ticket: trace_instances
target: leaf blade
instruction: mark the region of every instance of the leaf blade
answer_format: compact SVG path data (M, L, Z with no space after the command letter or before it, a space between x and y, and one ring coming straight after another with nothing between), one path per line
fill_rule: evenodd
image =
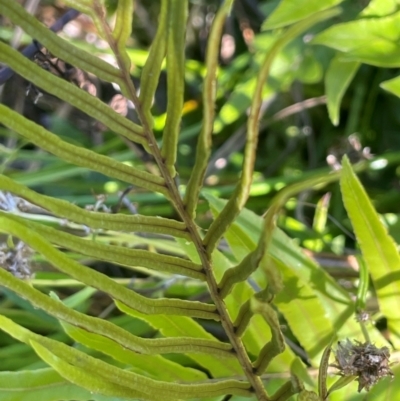
M101 155L87 149L67 143L52 133L41 126L29 120L0 103L0 121L9 128L17 132L24 137L35 144L66 161L82 167L86 167L103 174L147 189L161 193L168 197L168 192L163 178L129 166L114 160L106 156Z
M400 66L400 44L399 46L400 33L397 28L400 22L400 11L390 16L379 18L367 18L334 25L316 36L311 43L324 45L335 49L345 53L348 60L356 61L365 63L380 67L387 67L391 68Z
M283 0L263 24L262 29L273 29L283 27L306 18L318 12L326 10L335 6L342 2L344 0Z
M53 54L63 60L69 60L70 63L84 70L92 73L96 76L108 82L114 82L119 83L121 80L119 70L114 67L110 64L70 44L54 33L38 21L21 6L17 2L5 0L0 0L2 8L2 14L7 16L16 24L23 27L24 31L37 40Z
M81 110L102 123L111 129L131 140L141 144L147 147L147 141L143 135L143 129L126 118L113 111L110 107L102 102L97 98L72 84L50 73L24 57L18 52L5 44L0 42L0 60L10 66L16 72L35 85L67 102L76 106L78 105Z
M339 123L339 114L341 101L347 88L350 84L360 66L360 63L356 61L349 61L343 60L342 56L338 55L330 62L325 78L325 84L327 99L327 105L329 116L333 125L337 126Z
M342 160L343 169L343 173L341 181L341 187L344 204L351 221L361 250L377 292L379 305L382 312L387 318L390 324L400 320L400 300L398 296L400 292L400 258L397 247L393 239L388 233L386 228L381 221L358 178L353 171L350 162L346 156Z

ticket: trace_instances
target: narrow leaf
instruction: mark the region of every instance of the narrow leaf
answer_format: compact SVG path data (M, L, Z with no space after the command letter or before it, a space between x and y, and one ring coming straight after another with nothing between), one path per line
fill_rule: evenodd
M209 36L206 54L206 66L207 72L203 82L203 90L202 94L203 106L203 112L202 127L197 141L195 162L186 190L184 200L188 214L193 217L195 216L196 207L198 200L200 190L202 186L206 170L210 156L215 109L215 103L217 80L217 73L221 38L226 18L233 4L233 0L225 0L223 5L219 9L214 18Z
M329 360L331 353L331 347L334 339L333 337L331 341L329 344L325 349L322 355L320 364L319 368L318 381L318 393L321 399L324 400L326 399L328 394L327 383L328 374Z
M270 341L264 346L254 364L255 371L257 375L261 375L276 356L284 351L285 345L283 335L280 329L280 324L275 310L266 302L259 301L255 296L251 301L251 307L254 313L258 313L262 315L270 327L272 336Z
M91 382L98 384L98 379L102 379L107 384L118 384L124 392L125 388L140 392L137 398L153 399L162 393L163 399L173 400L181 398L208 397L228 394L249 395L249 383L233 380L222 380L217 382L193 383L185 384L171 383L159 381L125 370L116 367L57 341L33 333L17 325L7 318L0 316L1 326L3 330L20 341L31 344L40 357L67 379L83 387L87 388L80 378L82 370L88 373L86 377L89 386ZM100 388L96 393L112 395ZM113 385L109 389L114 390Z
M353 171L350 163L346 155L343 159L343 172L341 182L341 187L344 204L351 221L361 250L376 290L381 311L388 320L389 327L400 319L400 299L398 295L400 292L400 256L396 245L393 239L388 233L386 228L381 221L362 185ZM393 333L398 332L394 328Z
M321 401L321 399L315 392L306 390L302 390L299 394L297 400L298 401Z
M215 339L212 335L205 330L200 324L189 318L181 316L153 315L154 316L145 315L134 310L129 309L122 305L117 300L116 304L119 309L132 316L140 319L151 325L155 329L160 331L165 337L188 337L204 339ZM240 374L241 370L240 366L237 361L234 360L225 361L220 358L210 355L193 354L189 353L190 358L209 371L215 377L227 376Z
M317 232L322 234L325 230L328 217L328 210L330 198L330 193L326 193L317 203L315 213L313 221L313 229Z
M194 369L188 368L167 359L160 355L155 355L141 354L134 352L111 339L82 329L61 321L62 326L68 335L76 341L90 348L101 352L110 356L116 360L133 367L140 373L145 371L148 376L162 380L176 381L179 380L191 380L196 381L205 379L206 375L204 373Z
M146 119L149 123L152 122L152 116L150 111L153 101L155 92L158 84L162 63L166 53L167 39L168 9L169 4L168 1L162 1L156 36L155 37L150 48L149 54L141 74L140 84L140 88L146 89L140 91L139 99L141 103L142 110Z
M333 125L337 126L339 123L340 113L340 105L345 92L355 75L360 65L360 63L356 61L347 61L343 56L339 54L331 60L325 78L325 86L327 98L327 105L329 116Z
M132 397L142 399L159 400L160 398L168 400L178 400L181 398L208 397L222 395L226 394L249 395L249 386L247 383L231 380L221 381L216 383L196 384L179 384L155 381L142 376L135 385L130 384L139 376L132 372L123 371L119 368L109 369L111 375L105 376L105 363L99 360L96 360L81 353L81 360L74 358L78 365L84 365L83 367L73 366L58 357L38 342L31 341L32 345L41 358L56 370L64 377L71 381L96 393L107 395L115 395L125 397ZM85 372L98 372L102 375L96 376L93 374L82 374ZM140 387L144 392L136 390ZM153 388L149 387L153 384ZM132 395L133 388L135 390Z
M0 280L1 284L13 291L36 307L42 309L49 314L76 327L83 329L89 333L93 333L93 338L104 338L115 343L117 348L119 346L134 352L157 355L164 353L201 352L210 352L210 350L216 350L220 356L230 357L229 348L229 344L214 344L211 340L205 341L194 340L190 338L178 338L144 339L133 335L123 329L108 321L97 318L91 317L68 308L59 301L53 299L32 288L32 287L18 279L14 278L11 274L0 269ZM194 342L194 349L191 348Z
M254 355L258 355L265 344L271 337L270 328L264 318L260 315L254 315L242 336L243 343L246 345L246 351ZM244 281L235 285L231 293L225 298L224 302L233 321L237 319L243 305L254 296L255 290L248 281ZM213 271L217 280L220 280L226 270L232 267L232 263L219 251L215 250L212 255L213 259ZM291 365L295 358L293 352L287 347L284 352L276 357L270 364L271 371L281 372L286 370L285 366ZM180 244L190 258L195 261L198 256L192 244L188 244L180 239ZM263 285L266 285L264 280Z
M120 83L120 71L110 64L96 57L91 54L72 45L51 31L37 20L34 16L30 14L17 2L6 0L0 0L1 10L2 14L7 17L15 24L20 26L28 34L37 40L55 56L63 60L67 60L71 64L86 71L91 73L100 79L110 82Z
M107 381L104 377L98 376L88 373L91 370L82 369L76 366L71 365L52 353L45 347L34 341L30 341L32 346L41 358L61 375L69 381L86 389L93 393L98 394L117 397L121 397L133 400L135 398L139 398L145 400L154 400L156 399L138 391L134 391L130 388L127 388L115 383Z
M177 174L175 170L175 165L177 153L177 145L182 113L184 98L185 76L184 72L185 64L185 37L187 20L188 4L179 0L166 0L168 4L167 46L166 58L167 62L167 115L166 122L163 133L163 140L161 152L165 164L172 178Z
M26 221L16 216L8 216L12 219L21 223L29 226L49 241L53 243L88 256L129 267L138 266L142 266L154 270L178 274L198 279L205 281L205 275L201 272L202 266L185 259L167 255L163 255L143 250L136 249L132 249L125 247L105 244L82 238L44 225Z
M0 401L38 401L60 401L60 393L66 400L87 401L93 400L94 396L90 392L67 381L51 368L20 371L0 372ZM111 399L104 397L101 401L115 401L115 398Z
M183 353L190 352L195 353L214 354L224 358L231 358L234 356L231 352L232 348L230 344L224 343L209 339L204 339L185 337L178 337L176 338L146 339L146 343L150 346L149 349L153 348L154 353L160 354L173 353ZM84 345L89 346L93 345L95 349L110 355L111 349L106 350L103 346L114 343L111 340L97 334L91 333L74 326L63 324L63 326L67 334L77 341ZM120 310L128 312L130 311L119 304ZM119 352L124 349L120 346ZM114 351L116 349L114 345Z
M121 135L135 142L140 143L147 148L147 141L143 135L143 128L117 113L97 98L74 85L50 73L33 62L24 57L18 52L0 41L0 60L8 65L17 73L38 87L55 96L73 105L116 132Z
M0 121L9 128L17 132L24 137L43 149L69 162L82 167L86 167L93 170L128 183L142 187L152 191L160 192L167 196L169 195L163 178L148 173L116 161L106 156L101 155L87 149L70 144L64 141L41 126L29 120L5 106L0 104Z
M140 310L145 313L156 314L170 314L183 315L218 320L219 316L215 311L215 305L206 304L201 302L162 298L158 299L152 299L144 297L116 283L105 275L94 270L81 265L68 257L58 250L51 246L42 236L3 214L0 217L0 231L8 233L17 237L41 254L51 263L61 271L82 282L89 286L96 288L108 294L113 298L120 301L129 307Z
M117 6L115 26L113 31L112 36L116 44L116 50L114 50L122 60L127 71L129 71L131 63L128 55L126 51L126 45L131 34L132 26L133 15L134 1L130 0L119 0Z
M53 213L56 215L86 226L93 228L126 232L126 231L135 232L149 232L175 236L189 239L189 234L184 224L175 220L158 217L137 215L109 214L98 212L88 211L66 201L42 195L16 182L5 176L0 175L0 189L11 192L16 195Z
M241 175L240 179L232 195L227 204L211 225L203 241L209 255L217 244L223 234L233 222L247 201L249 194L253 176L255 157L255 152L257 147L259 127L259 119L262 102L262 91L269 74L272 63L279 51L291 41L308 29L317 23L337 15L341 11L337 8L317 13L291 27L278 38L264 59L257 78L256 88L254 92L247 125L247 136Z
M360 329L354 318L354 305L345 291L326 273L315 262L305 255L299 246L278 228L274 229L268 251L281 270L284 286L289 289L278 294L275 299L275 303L284 316L292 330L315 363L319 363L319 355L330 341L332 331L338 331L342 337L348 336L353 337L356 333L360 333ZM225 236L233 252L239 259L256 248L264 223L262 217L256 215L251 211L244 209L230 228ZM207 194L207 198L214 215L224 208L226 201ZM238 283L233 288L233 292L226 298L225 303L234 295L241 300L240 306L246 301L241 298L243 291L243 283ZM261 270L256 270L251 277L263 289L266 284L264 275ZM381 341L381 334L374 330L369 333L376 341ZM299 314L304 315L305 319L298 319ZM223 265L219 259L216 266ZM299 294L295 297L289 297L290 294ZM336 180L340 176L336 174ZM237 312L240 307L236 306ZM233 319L237 315L233 314ZM313 327L312 331L308 327Z
M328 391L328 395L329 395L338 390L346 386L352 382L358 377L356 376L342 376L330 387Z

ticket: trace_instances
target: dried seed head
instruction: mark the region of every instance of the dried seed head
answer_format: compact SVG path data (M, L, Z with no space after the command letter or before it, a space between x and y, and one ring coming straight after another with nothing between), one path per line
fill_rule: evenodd
M393 379L393 374L389 366L390 350L386 347L378 348L374 345L368 342L364 343L357 342L353 343L349 340L344 341L338 342L338 346L335 353L336 361L335 367L339 370L339 374L343 376L356 376L359 383L358 389L359 393L364 387L367 391L382 378L389 376Z
M15 277L23 279L31 278L33 274L31 268L30 259L33 254L33 250L27 246L23 241L19 241L17 245L13 247L13 244L6 243L0 244L0 266L14 275Z

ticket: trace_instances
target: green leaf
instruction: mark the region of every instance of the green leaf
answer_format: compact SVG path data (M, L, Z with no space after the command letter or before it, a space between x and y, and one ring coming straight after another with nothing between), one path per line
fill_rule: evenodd
M163 132L163 139L161 153L166 167L173 178L176 174L175 165L177 154L177 146L182 114L182 110L184 101L185 79L185 39L188 9L188 4L179 0L165 0L169 3L168 12L167 37L167 50L166 54L167 70L167 113L165 126Z
M395 95L395 96L400 97L400 76L399 76L392 79L385 81L380 84L380 87Z
M168 196L168 192L163 178L126 165L82 147L72 145L62 140L57 136L45 129L41 126L29 120L5 106L0 104L0 121L9 128L17 132L40 147L64 160L79 166L86 167L103 174L147 189L161 193Z
M89 286L100 289L116 300L119 300L127 306L141 311L145 313L166 314L172 314L214 319L218 321L219 317L215 311L215 305L208 304L195 301L162 298L158 299L151 299L140 295L116 283L105 275L96 271L79 264L58 250L54 248L41 236L28 228L13 220L8 218L4 214L0 216L0 231L8 233L17 237L41 254L62 272L66 273ZM40 297L38 299L37 294L32 297L43 306L39 306L46 310L47 302ZM4 280L8 281L13 276L5 271L0 270L0 274L5 276ZM35 302L32 298L30 301ZM53 310L51 314L56 312Z
M277 7L263 24L262 28L263 30L279 28L289 25L307 18L317 13L318 12L326 10L342 2L344 0L282 0Z
M364 8L360 14L361 17L380 17L395 13L398 9L400 4L399 0L371 0L368 5Z
M269 326L261 315L254 315L242 338L248 352L253 355L258 355L265 343L271 339L271 331ZM226 297L224 301L233 322L236 318L241 308L255 293L254 288L247 282L241 282L235 285L231 293ZM292 351L287 347L284 352L278 355L271 363L269 368L271 372L281 372L286 371L288 366L294 361L295 357ZM219 251L215 250L212 255L213 259L213 270L217 280L220 280L226 270L232 267L232 263ZM192 245L180 240L179 242L190 258L194 261L196 261L197 254Z
M329 395L334 392L341 389L341 388L345 387L350 383L354 381L357 377L358 376L342 376L334 382L334 384L330 387L328 391L328 395Z
M152 377L156 379L174 381L180 380L195 381L206 379L206 375L200 371L182 366L165 358L160 355L146 355L136 353L120 345L111 339L79 328L66 323L61 322L64 329L67 334L76 341L88 347L88 348L102 352L123 363L132 366L136 372Z
M116 132L133 141L140 143L148 149L147 145L147 141L143 135L143 128L132 122L128 119L117 113L99 99L74 85L50 73L25 57L15 50L5 44L0 42L0 60L10 66L14 71L22 76L26 79L47 92L75 106L79 106L79 109Z
M105 395L124 397L129 399L136 398L147 400L158 400L162 397L165 400L175 400L179 401L180 398L208 397L213 396L224 395L225 393L243 395L249 395L249 385L244 382L229 380L222 381L214 383L200 384L179 384L163 382L159 382L149 379L145 380L143 384L139 383L134 383L133 378L139 376L131 372L124 371L124 376L121 369L115 368L115 375L106 378L105 373L100 370L105 364L98 360L96 365L94 358L88 357L84 358L82 353L82 360L75 359L79 365L87 365L86 369L70 364L50 351L38 342L31 340L32 346L42 359L56 370L64 377L70 381L95 393L99 393ZM144 384L146 381L156 383L158 388L151 389ZM130 375L132 378L132 385L125 387L125 385ZM143 392L136 389L143 388ZM85 363L86 358L89 363Z
M18 196L53 213L57 216L65 218L92 228L119 231L123 232L128 231L151 232L161 234L171 235L175 237L181 237L189 239L188 233L184 224L175 220L158 217L149 216L116 214L109 214L98 212L88 211L77 206L69 202L40 194L0 174L0 189L9 191Z
M298 394L297 401L321 401L321 399L316 393L312 391L303 390Z
M317 293L311 284L301 279L293 270L293 266L288 266L276 258L274 261L282 275L284 290L278 293L275 298L274 302L278 309L285 317L292 331L296 336L301 344L307 351L310 358L316 360L320 353L321 349L326 343L334 330L332 323L326 316L326 310Z
M152 316L143 314L135 310L128 308L117 301L116 303L117 307L127 314L143 320L154 328L158 330L166 337L190 337L194 338L215 340L215 338L196 322L192 319L186 317L180 316L154 315ZM214 356L204 354L204 355L188 353L187 355L210 372L215 377L227 376L240 374L241 369L237 361L229 359L224 361Z
M121 58L125 68L129 71L131 66L130 59L126 51L126 45L131 34L132 28L132 24L134 8L134 2L130 0L119 0L118 2L116 16L115 25L114 29L112 33L112 37L116 44L116 48L115 52L118 53Z
M383 314L388 320L389 327L393 327L393 333L396 333L397 322L400 320L400 288L400 258L397 246L393 239L388 233L386 228L381 221L362 185L353 171L350 163L346 155L342 161L343 171L341 182L341 187L344 204L353 226L355 234L365 262L366 263L377 293L380 309ZM395 342L399 345L399 339Z
M0 372L0 401L56 401L60 401L60 394L62 394L63 399L67 400L88 401L93 400L94 396L91 392L73 384L64 379L55 371L51 368L33 370L12 372ZM116 401L114 397L112 399L104 397L101 401Z
M326 228L327 220L329 215L328 212L331 195L330 193L326 193L317 203L312 225L314 232L320 234L321 238L325 232ZM308 248L317 252L321 252L324 247L324 243L322 239L316 239L314 240L307 240L303 243L305 244L309 243Z
M123 387L122 385L111 382L101 376L97 376L90 371L70 364L57 356L51 352L45 347L33 340L30 343L40 357L63 377L69 381L86 389L93 393L104 395L122 397L127 399L140 398L146 400L151 400L155 399L139 391L135 392L132 388Z
M346 292L326 273L311 259L288 237L279 228L275 228L268 250L269 254L282 270L283 287L291 289L277 294L276 299L276 306L281 310L298 339L316 363L319 363L319 355L331 339L332 332L339 332L342 337L348 336L353 337L360 332L360 328L353 318L354 306ZM225 237L239 261L249 252L255 249L262 231L263 219L247 209L244 209L226 233ZM206 197L214 214L218 213L226 203L226 201L207 194ZM261 289L265 287L265 276L259 268L252 276ZM378 331L371 331L370 335L381 342L381 337ZM241 300L240 306L245 302ZM309 329L310 325L313 329Z
M232 349L230 344L210 339L206 339L187 337L180 337L178 338L144 339L140 338L136 338L136 342L143 345L137 348L138 352L154 354L179 353L184 353L188 352L195 353L214 354L219 357L228 358L233 358ZM110 340L109 336L102 336L95 333L87 335L86 333L78 328L67 328L67 331L72 334L75 339L78 339L84 343L87 343L93 340L99 343L108 343ZM131 309L116 301L119 309L136 317L134 312ZM102 348L97 344L96 349Z
M83 255L91 256L99 260L103 260L129 267L140 266L157 271L166 272L183 275L204 281L205 277L201 266L185 259L167 255L163 255L148 251L106 244L93 241L91 238L86 239L60 231L44 225L31 222L27 222L23 219L16 216L11 216L11 218L27 225L45 237L48 241L79 253Z
M359 281L357 290L356 301L356 314L366 310L367 297L369 290L370 277L369 276L368 267L365 262L361 257L357 257L357 261L359 266Z
M207 253L211 254L217 243L222 236L235 219L245 205L249 195L253 177L255 158L258 139L260 114L263 101L262 93L266 81L269 76L273 61L280 50L306 30L318 23L334 16L338 14L341 10L337 8L314 14L292 26L280 35L274 42L271 48L266 54L260 68L257 78L256 85L252 98L249 116L247 122L247 135L241 174L235 189L224 209L220 212L209 228L203 242L206 247Z
M164 399L171 400L182 398L192 398L197 395L206 397L227 394L249 395L249 384L243 381L231 380L223 380L212 383L193 383L185 384L171 383L154 380L127 370L123 370L86 354L74 348L45 337L33 333L14 323L10 320L0 316L1 328L20 341L31 344L42 359L70 381L94 392L106 395L115 395L128 398L132 396L145 399L159 399L161 392ZM125 392L131 389L131 393L128 397Z
M360 66L360 63L356 61L347 61L342 55L338 55L332 59L325 76L325 87L327 99L327 105L329 116L333 125L337 126L339 124L340 112L340 107L342 99L346 90L350 84Z
M218 11L214 18L209 36L209 40L206 55L206 64L207 70L203 85L203 114L201 130L197 141L195 162L186 189L184 201L187 213L194 218L200 190L202 186L210 156L214 121L217 79L218 62L219 56L221 38L226 18L232 6L233 0L226 0L223 5Z
M346 54L346 59L352 61L356 61L380 67L400 67L400 32L398 29L400 22L400 11L387 17L362 19L345 23L337 24L329 28L318 35L313 39L312 43L317 44L321 44L338 50Z
M1 10L2 14L8 17L15 24L21 26L25 32L34 38L59 59L66 60L73 65L93 74L95 76L108 82L112 82L121 83L120 71L107 62L99 58L94 56L88 52L84 51L69 43L40 23L34 16L30 14L20 5L16 1L0 0Z
M327 382L328 374L329 360L331 353L331 348L334 338L333 336L332 339L329 344L324 351L322 355L320 364L319 368L318 379L318 393L322 400L326 399L328 395Z
M152 124L153 118L150 110L154 99L154 95L157 88L162 65L162 63L166 53L167 39L166 31L168 22L168 2L162 0L157 31L152 43L147 60L143 68L140 80L140 88L146 88L146 90L141 90L139 97L145 117L149 124Z
M250 302L252 311L263 316L263 317L270 327L271 331L271 339L261 350L256 360L253 364L257 374L261 375L269 365L275 357L283 352L285 348L284 338L281 330L277 312L268 302L263 302L258 300L257 297L253 297Z

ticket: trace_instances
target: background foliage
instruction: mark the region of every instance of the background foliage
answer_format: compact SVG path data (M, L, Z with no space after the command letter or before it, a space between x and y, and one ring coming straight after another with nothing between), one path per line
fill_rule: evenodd
M0 62L19 72L2 87L0 111L0 190L2 265L17 276L1 271L0 400L40 400L205 399L221 400L233 392L233 399L314 399L311 394L291 395L305 389L317 392L320 360L333 338L364 341L366 336L379 347L399 348L399 182L400 138L398 133L399 83L399 3L395 0L349 1L252 1L197 1L134 2L126 1L105 1L105 18L96 15L96 1L41 1L31 19L17 3L1 0ZM395 380L384 379L369 392L358 393L354 382L329 396L329 400L387 400L399 391L398 369L394 367ZM70 6L84 13L65 27L57 43L35 20L50 24ZM184 194L189 218L195 215L204 250L184 226L177 196ZM32 63L10 48L30 43L33 37L47 48ZM256 371L247 374L265 384L269 396L252 395L243 367L244 354ZM217 298L225 307L230 321L224 325L211 303ZM231 352L232 335L246 349L241 358ZM121 65L139 91L143 114L138 113L137 100ZM372 320L360 325L353 316L366 310ZM212 272L205 273L205 261L198 258L212 252ZM152 125L153 139L148 141L146 124ZM200 169L205 169L204 187L200 189L201 179ZM218 82L213 93L213 71ZM328 376L328 387L338 378ZM162 179L175 178L167 186ZM185 305L191 312L178 312ZM347 156L340 171L341 156ZM19 35L16 25L26 30ZM36 250L26 248L19 239Z

